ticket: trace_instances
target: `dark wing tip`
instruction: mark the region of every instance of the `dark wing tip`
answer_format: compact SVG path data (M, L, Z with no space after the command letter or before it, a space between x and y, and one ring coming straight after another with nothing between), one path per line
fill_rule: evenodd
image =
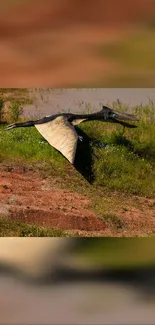
M3 130L6 131L10 130L16 127L16 124L14 123L9 125Z

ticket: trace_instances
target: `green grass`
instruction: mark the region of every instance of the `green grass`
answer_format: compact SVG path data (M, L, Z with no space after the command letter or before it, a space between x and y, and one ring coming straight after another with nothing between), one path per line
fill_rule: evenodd
M93 148L93 167L95 178L94 183L95 185L110 189L133 194L153 196L155 195L155 129L154 125L155 121L155 111L150 102L150 107L144 107L140 106L135 108L134 111L140 119L137 129L127 129L123 132L122 127L108 124L104 124L101 122L89 122L83 125L82 127L85 132L97 140L101 140L108 144L105 149ZM119 107L119 110L124 108Z
M17 158L19 162L22 161L31 163L35 164L36 163L42 163L42 165L46 165L54 171L57 170L57 173L63 173L64 169L65 161L64 163L65 158L62 156L53 148L45 141L35 128L23 129L16 129L12 131L8 132L4 132L3 127L1 127L0 134L0 162L7 159L11 161Z
M124 129L118 125L113 125L109 123L97 122L96 121L84 123L79 127L87 134L94 139L108 143L105 148L98 148L92 146L93 163L94 181L93 186L110 191L119 191L123 193L150 196L155 196L155 111L151 101L148 106L141 106L134 108L134 112L140 119L137 129ZM68 166L68 161L57 151L48 144L42 137L35 128L16 129L5 133L1 125L0 134L0 161L2 162L7 160L12 161L16 160L33 164L39 164L50 170L52 175L60 176L65 178ZM127 108L118 104L114 104L116 109L125 111ZM76 178L76 186L80 183L80 179ZM72 181L75 181L74 176Z
M46 228L42 227L38 227L34 225L30 225L17 221L8 220L5 218L1 217L0 220L0 237L46 237L68 237L68 235L65 231L58 229Z
M58 188L63 188L89 197L91 201L89 208L102 218L109 227L115 231L121 232L124 228L128 230L128 226L124 220L118 216L118 210L129 209L132 203L133 195L155 197L155 111L151 100L147 106L140 106L133 108L133 113L139 117L138 127L135 129L127 129L123 130L122 126L106 123L93 121L81 124L80 128L93 139L107 144L106 148L98 148L92 143L92 166L94 175L94 179L92 185L88 184L83 178L58 151L53 148L46 142L35 128L22 128L11 130L8 132L4 132L4 125L0 125L0 163L9 166L23 166L38 169L43 176L48 176L53 177L57 180L54 186ZM0 220L0 232L1 236L60 236L66 236L65 232L57 230L34 227L17 222ZM117 110L125 112L128 108L118 102L112 105ZM134 206L140 209L139 203L134 200ZM90 104L87 105L90 114L92 109ZM149 208L154 210L154 204ZM152 228L152 236L154 234Z
M125 228L126 228L126 223L117 216L113 214L108 214L106 215L105 213L104 218L104 219L109 225L109 223L113 226L115 230L121 230Z
M10 121L8 122L13 123L19 120L20 117L23 113L23 109L19 103L17 102L13 102L15 103L10 103L10 105L8 105L7 112L7 121Z

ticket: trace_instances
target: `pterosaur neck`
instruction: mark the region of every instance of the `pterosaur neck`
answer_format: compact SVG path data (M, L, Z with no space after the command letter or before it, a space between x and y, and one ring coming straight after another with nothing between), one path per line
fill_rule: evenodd
M103 112L95 112L97 113L87 114L74 114L72 117L73 120L97 120L101 118L102 117L101 113Z

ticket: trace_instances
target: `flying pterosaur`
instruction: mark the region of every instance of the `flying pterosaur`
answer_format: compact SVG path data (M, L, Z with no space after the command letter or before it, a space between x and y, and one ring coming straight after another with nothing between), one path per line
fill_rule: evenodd
M118 112L107 107L103 106L101 111L90 114L82 114L62 113L54 115L45 116L44 118L33 121L29 121L21 123L16 123L8 125L5 130L9 130L20 127L31 127L35 126L40 133L48 142L52 146L59 151L62 155L66 157L70 163L74 165L75 157L77 149L78 144L78 140L82 140L78 134L75 127L83 122L95 120L106 122L117 123L125 127L134 128L137 126L128 123L123 121L138 121L137 117L131 114L124 113Z

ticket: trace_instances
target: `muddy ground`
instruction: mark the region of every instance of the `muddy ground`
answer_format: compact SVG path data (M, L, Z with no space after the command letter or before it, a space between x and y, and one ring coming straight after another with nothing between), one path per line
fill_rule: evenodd
M109 218L104 220L104 218L100 216L91 208L92 200L86 196L75 192L72 192L67 189L61 188L61 180L56 177L44 177L37 171L19 166L14 168L7 165L0 168L0 214L5 217L14 220L19 220L28 224L61 229L68 231L73 235L88 236L140 236L151 235L155 230L155 199L151 199L134 196L126 198L126 209L121 205L117 212L117 216L122 224L122 227L116 227L115 220Z

